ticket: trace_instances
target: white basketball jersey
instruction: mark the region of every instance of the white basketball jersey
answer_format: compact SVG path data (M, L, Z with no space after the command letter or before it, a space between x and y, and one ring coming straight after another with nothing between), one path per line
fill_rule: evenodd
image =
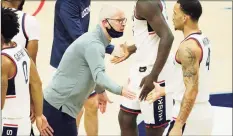
M193 33L185 38L182 42L188 40L188 39L192 39L196 41L201 48L202 50L202 55L200 59L199 77L198 92L195 103L196 102L205 102L209 100L210 89L208 83L209 85L209 77L210 59L210 51L211 45L209 40L207 37L200 33ZM176 100L181 101L182 101L183 97L184 94L186 89L185 86L183 79L183 73L181 64L178 62L177 61L175 57L174 58L174 63L176 70L178 73L176 81L178 86L176 87L173 98Z
M135 63L142 66L153 66L157 56L158 49L160 38L151 27L147 21L148 20L142 19L138 19L135 14L136 8L135 8L133 20L133 32L135 44L137 48L135 55ZM164 1L161 0L160 3L160 8L164 17L164 19L167 23L168 17L167 19L166 8Z
M13 37L12 41L16 42L18 44L16 45L20 45L25 48L26 48L28 41L28 37L26 33L25 26L26 25L25 21L26 13L23 12L19 10L13 9L13 10L18 16L19 29L19 33L15 36Z
M14 76L8 79L8 86L7 91L4 108L3 107L2 113L2 117L5 118L22 118L29 117L30 115L30 95L29 91L30 69L30 59L27 53L24 48L23 48L19 45L15 46L17 47L2 49L1 54L6 56L12 60L16 67L16 72Z

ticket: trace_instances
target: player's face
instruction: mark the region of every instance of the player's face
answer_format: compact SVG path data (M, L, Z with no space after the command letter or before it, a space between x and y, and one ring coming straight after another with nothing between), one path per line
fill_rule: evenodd
M123 32L126 24L127 20L124 13L120 11L116 14L116 15L109 19L108 20L111 25L115 30L119 32Z
M175 30L183 30L185 20L184 13L182 12L180 8L180 4L176 3L173 10L173 23Z

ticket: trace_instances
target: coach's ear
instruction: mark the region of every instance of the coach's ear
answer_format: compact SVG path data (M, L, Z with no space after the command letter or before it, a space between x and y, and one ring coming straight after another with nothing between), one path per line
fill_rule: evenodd
M107 19L103 19L105 20L102 20L102 25L106 28L110 27L109 26Z

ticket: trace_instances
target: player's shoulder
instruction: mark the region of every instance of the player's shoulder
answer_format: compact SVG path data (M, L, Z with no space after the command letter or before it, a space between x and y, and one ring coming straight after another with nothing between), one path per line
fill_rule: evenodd
M37 21L36 17L27 13L25 13L25 19L28 21L33 22L37 22Z
M189 39L188 39L182 42L178 50L179 54L179 57L186 57L184 58L191 56L199 56L201 53L202 52L200 46L199 46L197 41L195 39L191 38Z
M138 0L136 4L136 12L137 16L141 16L143 18L150 19L154 17L154 15L158 15L161 14L160 4L159 0Z
M14 62L13 61L9 55L4 53L1 53L1 66L2 70L10 68L13 66L14 66Z
M160 4L160 0L138 0L136 3L136 8L140 8L138 9L145 8L149 8L153 7L153 10L155 8L156 9L160 7L156 6Z

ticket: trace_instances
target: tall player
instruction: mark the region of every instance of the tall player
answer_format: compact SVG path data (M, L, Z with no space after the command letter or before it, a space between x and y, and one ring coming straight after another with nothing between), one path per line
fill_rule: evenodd
M43 102L42 85L37 71L34 63L27 54L26 50L16 43L10 40L19 32L19 27L17 15L9 9L2 8L1 11L1 59L2 64L1 65L1 99L2 121L2 135L10 135L14 136L19 135L30 135L31 131L30 110L30 98L33 101L35 108L36 124L38 129L42 135L52 135L52 130L42 113L43 112L42 108ZM29 89L29 85L32 87Z
M136 120L139 113L142 113L144 121L146 125L146 132L148 136L163 135L164 127L167 123L168 116L165 114L170 113L166 109L169 104L172 106L172 100L164 97L150 105L148 102L143 101L146 97L149 92L154 88L153 82L159 82L161 86L165 86L165 81L168 86L167 80L169 75L171 63L168 58L172 44L174 38L170 29L167 23L167 19L165 3L159 0L139 0L136 4L134 15L134 22L133 29L134 39L136 44L128 47L128 53L123 57L117 58L116 56L111 62L117 63L122 61L127 58L132 54L135 53L135 61L132 66L130 72L129 78L128 89L135 92L140 95L141 101L137 100L130 100L124 99L121 104L121 109L119 113L119 120L121 131L121 135L126 136L134 136L138 135L137 129L137 125ZM140 87L143 89L140 92Z
M175 104L173 108L173 119L170 123L165 133L171 135L189 135L211 135L212 127L212 111L211 106L209 102L209 91L210 89L208 85L209 80L210 57L211 45L209 40L200 30L198 22L200 17L202 13L202 8L201 3L197 0L178 0L174 7L173 11L173 21L175 30L179 30L183 32L185 38L181 43L179 47L175 56L174 61L175 67L178 75L176 79L178 83L174 88L175 91L174 96ZM153 94L157 94L163 90L157 89L151 92L148 96L147 100L156 100Z

